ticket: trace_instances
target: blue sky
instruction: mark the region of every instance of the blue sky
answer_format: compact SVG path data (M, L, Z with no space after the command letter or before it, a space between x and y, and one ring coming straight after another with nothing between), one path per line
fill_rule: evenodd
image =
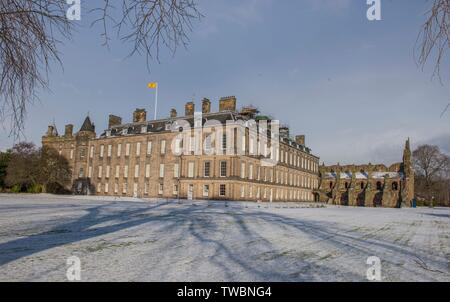
M84 9L75 38L61 47L64 70L55 64L50 77L50 91L40 93L41 101L29 107L24 138L38 144L48 125L54 118L61 134L66 123L73 123L78 130L88 111L99 133L107 126L108 114L116 114L129 121L135 108L144 108L153 113L153 93L146 88L147 81L159 81L159 117L168 116L170 108L175 107L182 113L184 104L194 97L198 107L203 96L210 98L215 109L220 96L236 95L240 106L252 104L290 126L292 134L306 134L307 145L326 163L390 163L401 160L402 147L407 137L411 137L414 146L421 143L435 143L450 153L450 112L441 119L440 114L450 99L448 55L443 66L443 86L436 80L431 81L432 66L422 72L416 65L413 56L414 44L426 11L431 2L423 0L382 0L382 21L369 22L366 17L366 0L200 0L199 7L205 17L194 25L188 49L179 49L173 58L166 50L159 62L152 62L149 73L143 57L126 58L131 46L114 41L109 50L101 45L100 28L89 28L91 18ZM4 149L13 145L6 130L0 130L0 148Z

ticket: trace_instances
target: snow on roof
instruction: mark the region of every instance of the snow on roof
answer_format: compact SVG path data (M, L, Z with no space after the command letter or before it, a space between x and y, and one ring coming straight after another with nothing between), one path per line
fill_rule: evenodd
M373 172L372 175L372 179L382 179L387 175L389 179L390 178L403 178L403 173L399 172L386 172L382 171L384 172ZM368 179L368 173L366 172L356 172L355 177L357 179ZM352 173L350 172L341 172L340 174L340 178L343 179L351 179L352 177ZM337 178L337 173L335 172L326 172L324 176L324 178Z

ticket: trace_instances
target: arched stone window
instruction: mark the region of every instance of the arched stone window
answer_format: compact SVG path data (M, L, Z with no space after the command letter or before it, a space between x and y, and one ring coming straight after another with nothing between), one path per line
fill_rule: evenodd
M376 184L377 191L378 190L382 190L382 184L379 180Z
M362 181L360 184L360 188L363 189L364 189L364 184Z
M393 182L392 185L392 190L394 191L398 191L398 183L397 182Z

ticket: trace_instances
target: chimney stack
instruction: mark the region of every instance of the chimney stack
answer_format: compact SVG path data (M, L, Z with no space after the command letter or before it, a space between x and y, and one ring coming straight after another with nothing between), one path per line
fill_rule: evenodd
M52 125L48 125L48 127L47 136L52 137L50 136L55 136L55 127Z
M172 108L170 112L170 117L172 118L176 118L177 116L177 110L174 108Z
M203 114L207 114L211 112L211 103L209 99L205 98L202 101L202 112Z
M287 126L283 126L279 128L279 134L281 138L289 139L290 135L289 128Z
M122 118L118 116L113 115L109 115L108 127L109 129L113 127L113 126L117 126L122 124Z
M195 111L195 104L192 102L188 102L187 104L186 102L185 109L185 116L193 116Z
M236 104L237 100L235 96L230 96L226 97L222 97L219 101L219 110L220 112L225 111L236 111Z
M302 145L304 146L305 144L305 135L297 135L295 139L297 144Z
M65 126L65 137L72 137L73 135L73 127L75 127L71 124L69 124Z
M136 109L134 113L133 114L133 122L136 123L145 122L146 120L146 110L144 109Z

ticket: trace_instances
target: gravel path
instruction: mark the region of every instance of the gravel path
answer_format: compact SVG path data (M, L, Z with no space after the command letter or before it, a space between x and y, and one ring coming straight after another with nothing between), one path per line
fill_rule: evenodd
M208 202L144 201L140 200L90 197L60 197L48 195L0 195L0 281L66 281L67 257L76 256L81 259L82 281L366 281L367 259L370 255L381 258L382 281L450 281L450 209L439 208L397 209L376 209L327 206L319 207L306 204L272 204Z

